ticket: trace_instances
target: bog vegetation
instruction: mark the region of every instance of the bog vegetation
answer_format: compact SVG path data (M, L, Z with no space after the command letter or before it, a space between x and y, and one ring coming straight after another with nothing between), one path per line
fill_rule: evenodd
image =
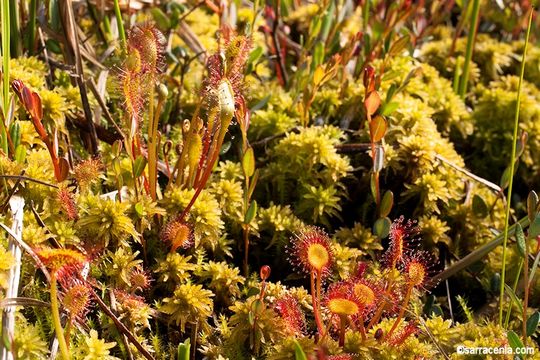
M3 359L111 360L116 359L296 359L462 359L457 347L530 348L537 355L518 355L523 359L537 358L540 293L540 200L535 191L540 189L540 20L533 1L455 0L395 1L373 0L163 1L1 0L2 47L0 149L0 273Z

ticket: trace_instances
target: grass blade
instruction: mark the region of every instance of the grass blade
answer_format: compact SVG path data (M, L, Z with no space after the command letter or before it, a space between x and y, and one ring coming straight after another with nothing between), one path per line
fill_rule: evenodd
M470 68L476 35L478 25L480 4L480 0L473 0L473 6L472 21L471 25L469 29L465 59L462 73L460 79L460 85L458 95L464 99L467 88L469 77Z
M26 33L25 44L28 54L33 54L35 49L36 29L36 18L37 4L37 0L30 0L29 7L29 11L27 27Z
M9 108L9 98L10 86L9 82L10 70L10 11L9 0L1 0L0 6L0 10L2 18L2 52L3 66L2 64L3 82L2 92L3 100L3 113L4 119L0 125L0 137L1 147L4 153L8 154L7 131L5 127L5 119L7 119Z
M504 234L499 234L491 241L485 244L458 261L449 266L445 270L433 277L427 285L429 287L436 285L441 281L443 281L476 262L480 260L497 247L503 243L504 238ZM519 220L520 225L525 229L529 224L529 220L527 216ZM515 234L516 225L514 224L508 228L508 234L511 235Z
M125 52L127 49L127 43L125 31L120 8L118 0L114 0L114 9L117 23L118 31L121 42L122 47L122 51Z

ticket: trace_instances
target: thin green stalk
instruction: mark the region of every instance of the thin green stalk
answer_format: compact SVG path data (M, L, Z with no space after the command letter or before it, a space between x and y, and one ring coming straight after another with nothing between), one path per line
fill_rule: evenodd
M527 312L529 300L529 288L528 284L529 272L529 246L527 242L525 248L524 272L524 296L523 303L522 326L522 334L525 346L527 346L527 338L528 340L527 331Z
M118 29L120 40L121 38L122 50L126 51L127 47L127 43L125 31L119 4L119 0L114 0L114 9L117 22Z
M507 247L509 223L511 200L513 184L513 178L516 160L516 153L518 133L520 107L521 99L521 92L525 69L526 55L528 47L530 32L531 28L533 11L531 9L522 58L519 82L518 84L514 125L512 144L512 148L510 170L510 176L508 188L505 217L505 222L503 244L503 248L502 263L499 308L499 325L503 326L504 289L506 266Z
M1 0L0 9L2 16L2 51L3 65L2 69L3 77L3 115L4 119L0 125L0 135L1 147L4 153L8 153L7 131L5 125L9 110L9 92L10 60L11 56L10 51L10 11L9 0Z
M163 103L166 99L166 95L164 98L160 93L158 101L157 108L154 112L153 102L154 102L154 92L153 88L150 92L149 111L148 140L148 162L149 180L150 194L153 200L157 200L157 174L158 152L157 145L158 147L158 128L159 118Z
M53 321L54 326L58 342L62 360L69 360L70 357L62 325L61 324L57 294L57 279L55 273L51 273L50 291L51 303L51 310Z
M37 0L30 0L28 21L26 33L26 49L30 55L33 54L34 50L36 27L36 18Z
M456 59L456 61L453 78L453 89L456 94L458 93L459 89L460 82L461 76L461 63L460 59L462 59L462 57L458 56Z
M11 55L15 57L19 57L22 53L22 42L19 35L21 35L19 26L20 22L19 15L18 0L10 0L10 6L9 10L10 18L10 47Z
M366 33L369 22L369 18L370 4L371 0L365 0L365 2L363 12L363 31Z
M9 64L10 58L10 31L9 0L1 0L2 26L2 39L3 77L3 109L4 117L6 119L9 105L9 72L10 68Z
M467 88L469 77L470 68L476 35L478 25L480 4L480 0L473 0L473 10L471 27L469 29L467 44L465 60L462 74L461 75L461 80L458 95L464 99Z

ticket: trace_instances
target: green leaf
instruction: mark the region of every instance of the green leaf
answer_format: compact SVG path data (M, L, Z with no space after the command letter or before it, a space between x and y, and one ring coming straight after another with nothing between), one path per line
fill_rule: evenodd
M537 213L535 216L534 220L531 223L529 227L529 238L535 239L539 234L540 236L540 213Z
M271 95L267 95L267 96L263 98L253 106L250 109L251 112L254 112L266 106L269 101L271 97Z
M309 26L309 33L310 37L316 37L320 31L322 24L321 17L317 16L315 16L311 22Z
M476 216L480 218L484 218L488 215L489 211L489 209L483 198L476 194L475 194L472 201L472 209L475 215Z
M252 201L245 215L244 222L246 225L250 224L257 212L257 203L254 199L254 201Z
M223 155L227 153L230 149L232 144L231 141L227 141L225 142L224 142L220 150L220 155Z
M526 327L526 333L528 337L532 336L537 330L538 327L540 323L540 313L539 311L535 311L527 320Z
M50 24L52 29L57 31L59 30L61 26L60 13L58 2L58 0L50 0L49 3L49 14Z
M530 273L531 275L529 281L529 287L532 285L534 277L540 261L540 251L536 256Z
M190 356L190 351L191 343L190 345L190 340L189 338L184 341L184 342L179 344L178 349L177 356L177 360L189 360Z
M394 196L392 191L388 190L384 193L381 203L380 208L380 212L379 216L382 217L387 217L389 214L393 206L394 200Z
M491 278L490 281L490 290L494 293L498 292L500 290L501 278L500 274L498 273L494 273Z
M254 152L252 147L248 147L248 148L244 154L242 161L242 166L244 173L245 177L248 178L252 176L255 170L255 161Z
M15 149L18 145L19 146L21 138L21 133L20 126L18 122L14 122L10 127L10 135L13 142L13 145Z
M423 314L427 315L429 316L431 312L431 309L435 302L435 296L430 294L430 295L427 296L425 303L423 307Z
M171 27L171 22L169 18L160 8L156 7L152 7L150 11L155 22L158 27L161 31L166 31L170 29Z
M139 155L133 164L133 173L136 179L142 175L147 164L147 160L144 156L140 155Z
M59 42L57 40L51 39L47 39L45 43L46 43L46 49L56 54L60 54L62 53L62 49Z
M386 218L381 218L377 219L374 225L373 232L376 236L382 239L383 238L387 237L389 233L391 225L391 221L389 218L385 217Z
M504 171L502 176L501 177L500 182L499 184L502 189L506 189L509 185L511 174L511 168L509 165Z
M524 348L524 346L521 340L517 334L513 331L511 330L507 332L508 343L514 350L518 348ZM521 359L522 357L519 355L515 355Z
M517 247L520 254L523 258L526 256L526 244L525 235L521 226L518 222L516 225L516 233Z
M307 357L303 350L301 346L296 339L294 342L295 360L307 360Z
M135 204L134 208L136 213L139 218L142 218L144 214L144 210L143 205L141 202L139 202Z
M523 307L522 303L513 290L508 284L504 284L505 288L506 291L508 295L512 300L518 307L521 314L523 311Z
M372 171L370 178L370 187L371 193L373 197L373 199L376 199L376 180L375 175Z
M400 55L407 46L409 43L409 36L403 36L396 41L392 44L388 53L391 56L395 56Z
M259 169L256 169L251 180L250 185L249 183L248 193L247 195L248 199L251 199L253 193L256 185L258 181L260 172Z
M529 193L527 200L527 210L528 216L530 221L533 222L534 219L537 211L536 211L538 206L539 200L538 196L534 190Z
M249 65L257 62L263 53L263 48L260 46L259 46L252 51L251 52L248 58L247 63Z
M15 159L19 164L23 164L25 160L26 156L26 148L24 145L20 145L16 147L15 152Z
M385 116L389 116L390 115L399 107L399 103L397 102L388 102L390 103L385 103L382 107L381 111L381 115Z
M320 37L322 41L320 42L321 44L325 42L329 34L335 15L335 1L331 1L329 4L328 8L326 10L322 25Z
M392 83L387 91L385 102L388 103L390 103L392 99L395 94L397 89L397 85L394 83Z
M322 64L324 60L324 45L322 42L318 42L315 46L313 56L313 63L312 67L314 70L317 66Z
M261 314L265 307L263 302L259 299L255 299L251 305L251 309L254 314L257 315Z

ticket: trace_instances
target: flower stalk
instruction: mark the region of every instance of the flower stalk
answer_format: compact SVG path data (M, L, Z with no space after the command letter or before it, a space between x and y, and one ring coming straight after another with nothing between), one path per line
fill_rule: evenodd
M463 70L461 74L460 80L460 84L458 93L461 98L464 98L466 93L469 79L470 68L471 64L477 30L479 18L480 0L473 0L472 20L468 35L466 52L465 56L465 60L463 66Z
M1 5L2 23L2 57L3 61L2 68L3 80L2 78L3 85L2 90L3 88L3 120L0 125L0 145L4 153L8 154L8 142L7 137L8 135L6 126L9 110L9 97L10 99L9 91L10 83L9 85L10 71L10 22L10 5L9 0L1 0L0 7Z
M531 7L529 18L524 48L521 61L521 66L517 92L516 97L516 105L512 143L512 147L510 163L510 172L507 195L505 215L505 221L503 243L502 265L501 274L501 281L499 295L499 326L503 326L504 294L506 275L506 269L507 245L509 233L509 227L510 211L512 196L514 174L516 162L517 146L521 97L522 87L525 69L527 52L532 22L533 10ZM474 1L479 2L479 0Z
M51 305L51 312L56 335L62 359L63 360L69 360L70 358L69 352L66 340L61 322L59 310L58 298L57 289L57 276L56 272L52 272L51 275L50 289Z

